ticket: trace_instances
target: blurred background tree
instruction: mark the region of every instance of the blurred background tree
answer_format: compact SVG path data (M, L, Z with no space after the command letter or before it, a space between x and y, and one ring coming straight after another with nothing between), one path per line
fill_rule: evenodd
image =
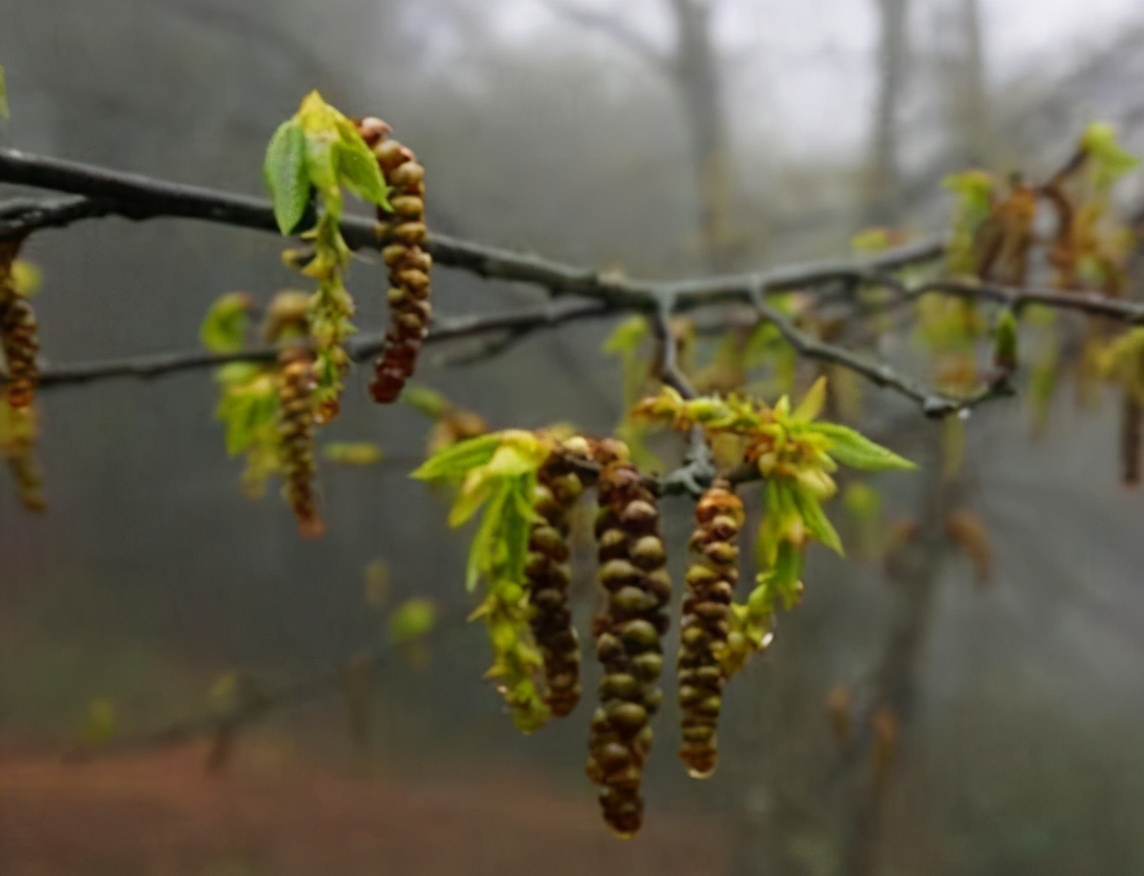
M202 776L212 734L79 767L56 762L79 735L129 739L237 698L258 714L259 692L331 676L379 637L387 609L415 593L459 609L465 543L444 529L442 502L405 476L422 456L429 424L419 411L370 407L362 378L352 386L337 438L369 438L386 453L378 465L326 474L327 537L304 544L278 504L250 505L235 487L238 471L221 463L212 382L193 372L156 383L112 382L45 393L43 449L51 512L33 520L0 492L0 871L11 872L319 873L476 871L789 873L1116 874L1140 871L1144 760L1135 743L1142 711L1139 493L1117 489L1120 406L1063 378L1049 409L1051 427L1034 443L1025 405L994 402L964 422L963 466L954 486L918 477L885 489L883 521L909 517L923 535L896 565L815 556L806 603L784 620L780 640L728 696L723 770L704 785L687 781L663 742L649 766L649 830L627 846L605 836L582 778L583 721L567 722L527 741L516 738L474 672L486 653L479 630L454 628L409 665L397 659L374 673L370 750L354 749L338 699L306 696L240 731L224 778ZM311 87L345 110L384 115L430 170L430 224L437 231L638 276L677 277L840 255L872 223L903 237L944 231L952 206L940 178L973 165L1043 179L1063 163L1086 122L1108 121L1131 152L1144 153L1144 18L1129 0L1075 4L930 0L805 4L735 0L496 0L265 2L102 0L0 0L0 58L6 69L14 118L0 130L5 146L256 195L267 137ZM106 221L34 237L25 255L43 270L43 346L58 363L193 347L203 311L224 290L271 291L298 281L279 261L277 240L195 223ZM617 363L597 355L610 327L586 322L460 369L426 356L423 380L497 427L571 420L587 431L608 432L622 416ZM871 760L838 754L824 703L847 704L858 713L890 698L901 717L892 781L873 803ZM911 407L879 398L868 427L933 474L950 438ZM532 300L522 287L438 270L436 300L445 314L490 312ZM945 534L951 510L966 508L985 525L991 551L988 588L976 588L973 562ZM385 609L363 599L363 570L382 557L390 572ZM359 294L362 326L384 325L383 295ZM1141 173L1117 189L1130 212L1144 201ZM377 266L355 263L350 285L367 292ZM688 509L666 521L671 543L686 540Z

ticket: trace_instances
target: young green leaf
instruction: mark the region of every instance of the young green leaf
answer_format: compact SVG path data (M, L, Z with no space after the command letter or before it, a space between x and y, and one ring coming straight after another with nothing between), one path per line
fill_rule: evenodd
M339 126L339 131L343 136L332 146L338 173L338 178L342 185L363 201L388 209L387 188L376 159L356 130L351 126ZM342 131L343 127L349 127L348 132Z
M496 452L503 439L500 433L491 433L449 445L434 455L413 472L410 477L423 481L446 480L462 480L470 470L488 463Z
M222 295L212 304L200 328L199 336L202 345L212 352L221 353L237 352L243 348L244 338L254 304L253 300L247 293L235 292Z
M797 505L804 525L811 538L815 539L841 556L845 555L838 533L827 517L818 499L805 490L796 488L792 490L792 496Z
M808 422L814 420L821 412L826 402L827 383L826 378L823 376L818 378L802 400L791 414L791 419L800 422Z
M854 430L844 426L828 423L816 423L813 429L827 437L832 441L827 452L839 462L850 467L870 471L877 471L894 469L909 470L916 467L912 462L873 442Z
M306 138L296 116L280 125L273 135L268 146L263 167L264 178L271 195L275 216L280 232L284 235L293 234L305 213L310 199L310 184L306 151Z
M6 120L9 116L9 108L7 96L7 90L5 72L3 66L0 64L0 120Z

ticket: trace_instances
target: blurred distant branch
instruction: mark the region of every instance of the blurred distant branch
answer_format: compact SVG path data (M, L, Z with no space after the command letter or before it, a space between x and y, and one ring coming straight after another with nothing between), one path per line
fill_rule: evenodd
M46 367L42 371L40 383L45 387L88 382L101 379L126 377L155 378L185 371L216 367L238 361L259 362L275 361L281 349L272 345L257 348L222 354L196 350L131 357L122 359ZM606 305L590 304L576 307L558 308L550 306L536 307L500 314L442 319L436 322L424 343L438 343L501 333L517 338L576 321L603 317L616 312ZM351 360L360 362L378 354L383 347L384 337L380 332L351 338L346 347Z
M542 5L556 15L584 28L596 31L605 35L661 71L669 71L672 59L651 42L646 36L630 26L615 14L590 9L562 0L543 0Z
M360 652L329 668L276 688L264 689L252 683L245 684L245 693L226 708L217 707L155 729L116 737L105 743L96 745L82 744L70 748L62 754L66 760L80 761L182 745L202 738L224 735L232 737L242 728L256 722L267 714L320 701L345 690L350 673L365 666L373 670L381 669L400 657L403 645L389 640ZM448 610L435 622L425 639L436 639L449 632L454 633L463 627L468 611Z

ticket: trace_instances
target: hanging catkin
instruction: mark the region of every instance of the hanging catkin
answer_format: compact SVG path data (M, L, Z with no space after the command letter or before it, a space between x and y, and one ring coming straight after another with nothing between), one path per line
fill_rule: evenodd
M312 358L308 351L293 348L284 351L280 356L278 431L280 468L282 472L284 496L296 516L301 534L307 537L315 537L321 534L324 528L318 513L316 488L316 466L314 449L315 414L314 393L315 385Z
M697 527L689 540L692 560L686 575L678 666L679 702L681 711L682 743L679 754L690 775L696 778L706 778L714 772L717 761L716 729L722 703L722 691L726 679L719 659L728 639L728 618L738 571L738 547L734 544L745 519L742 501L730 489L727 481L717 480L698 501L695 512Z
M378 210L378 218L381 223L382 258L389 271L388 302L391 320L381 355L375 362L373 379L370 385L371 396L381 404L395 401L414 370L431 314L429 299L431 256L421 247L427 232L424 217L424 167L417 162L413 152L390 137L391 127L383 121L372 117L359 122L359 131L375 156L386 181L396 192L389 201L393 211Z
M658 684L664 661L662 638L667 629L671 584L665 568L666 555L660 531L655 497L637 470L628 462L614 461L604 464L598 486L599 515L596 526L600 567L599 578L607 603L595 623L597 656L605 672L600 684L600 704L592 718L586 774L601 789L599 796L605 821L616 835L628 839L641 827L644 803L640 789L644 765L654 738L649 721L662 703L663 694Z

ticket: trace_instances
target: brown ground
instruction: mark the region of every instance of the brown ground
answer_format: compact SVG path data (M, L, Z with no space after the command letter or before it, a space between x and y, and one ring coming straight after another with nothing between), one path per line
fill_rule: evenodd
M569 800L532 781L483 779L454 784L410 784L345 777L317 767L272 747L246 748L225 775L204 772L204 747L196 746L79 764L12 756L0 761L0 875L5 876L54 876L64 874L134 876L375 876L379 874L471 876L588 876L616 872L625 876L720 873L725 871L726 847L714 825L653 813L640 838L626 843L611 838L599 822L589 790L581 800Z

